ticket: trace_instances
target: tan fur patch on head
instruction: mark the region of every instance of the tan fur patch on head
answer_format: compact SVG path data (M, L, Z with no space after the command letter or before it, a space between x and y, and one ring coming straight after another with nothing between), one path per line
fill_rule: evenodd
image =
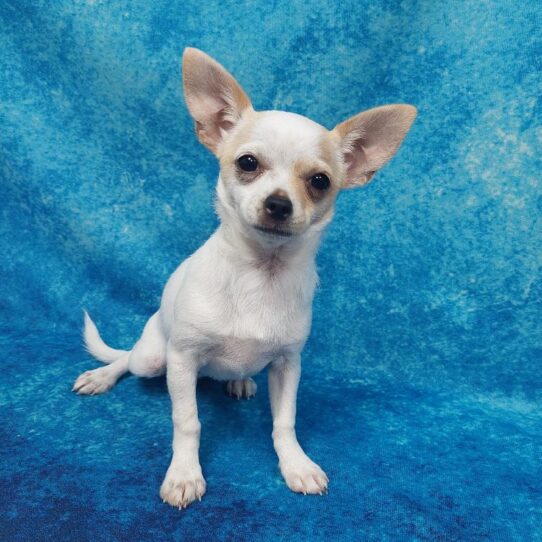
M334 171L332 172L335 176L341 173L342 163L339 146L340 142L332 132L325 132L321 139L319 146L319 151L323 161L327 163Z
M319 156L318 160L302 159L298 160L294 166L292 184L295 188L298 201L300 201L304 212L311 217L311 223L315 223L331 213L338 189L340 180L335 180L341 173L340 163L337 159L336 144L328 134L323 134L319 144ZM323 173L330 179L331 185L327 190L318 190L311 186L310 178L319 173Z
M250 142L252 130L254 125L257 121L259 113L250 109L245 111L239 123L234 129L231 134L221 146L218 151L218 156L220 164L221 170L225 172L231 172L231 170L236 168L236 162L238 149L243 145Z

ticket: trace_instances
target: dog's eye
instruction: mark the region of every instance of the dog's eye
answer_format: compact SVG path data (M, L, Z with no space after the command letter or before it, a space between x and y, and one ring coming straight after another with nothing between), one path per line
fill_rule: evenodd
M238 158L237 163L241 170L247 172L251 172L255 171L258 167L258 161L253 155L247 154Z
M327 190L330 186L330 181L327 175L322 173L318 173L310 178L311 186L317 190Z

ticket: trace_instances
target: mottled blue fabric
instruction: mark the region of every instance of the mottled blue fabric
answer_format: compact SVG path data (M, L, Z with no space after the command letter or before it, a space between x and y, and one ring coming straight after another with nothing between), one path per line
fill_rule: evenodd
M0 302L2 317L0 391L1 471L0 539L8 541L237 540L542 541L542 331L542 197L540 184L542 161L542 8L540 2L504 0L438 2L377 0L240 2L152 1L3 1L0 5ZM201 459L209 490L202 501L181 512L161 503L157 492L170 459L171 421L165 380L125 379L106 396L80 397L69 392L78 373L98 365L81 348L82 307L88 308L109 343L129 348L158 304L163 284L174 268L206 239L218 224L211 205L218 164L196 140L180 89L180 55L187 44L205 50L232 71L260 109L284 109L304 114L329 127L361 110L384 103L407 102L419 107L419 117L397 156L367 187L342 194L318 258L321 279L299 395L298 435L309 454L327 471L331 481L327 497L305 497L291 493L281 479L270 437L271 423L264 374L258 376L258 397L248 402L230 400L219 383L203 379L198 396L202 425Z

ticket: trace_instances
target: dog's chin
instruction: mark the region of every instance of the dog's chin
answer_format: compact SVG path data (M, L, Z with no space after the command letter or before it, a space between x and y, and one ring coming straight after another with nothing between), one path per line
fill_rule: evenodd
M285 228L273 227L258 225L254 225L253 228L260 234L267 236L283 238L285 240L288 238L292 237L296 234L290 230Z

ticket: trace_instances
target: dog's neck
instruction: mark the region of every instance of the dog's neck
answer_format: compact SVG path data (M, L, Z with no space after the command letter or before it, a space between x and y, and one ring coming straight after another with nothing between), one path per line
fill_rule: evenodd
M315 257L319 246L322 233L321 231L312 231L286 240L270 238L268 241L264 236L261 240L245 231L242 225L223 220L216 233L223 245L233 257L239 261L270 273L274 275L279 274L282 269L297 269L301 273L315 266Z

